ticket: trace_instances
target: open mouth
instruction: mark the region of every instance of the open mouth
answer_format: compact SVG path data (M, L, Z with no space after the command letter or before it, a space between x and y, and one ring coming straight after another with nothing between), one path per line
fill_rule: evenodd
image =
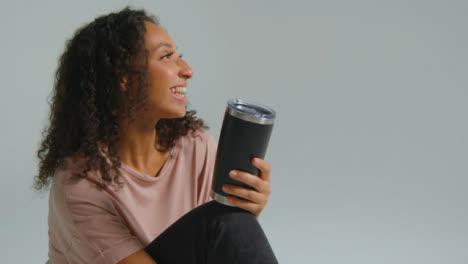
M186 88L184 87L174 87L169 89L171 93L171 95L175 97L177 99L185 103L187 102L187 100L184 95Z
M185 94L186 90L186 88L184 87L173 87L175 88L170 88L171 93L181 95L183 96Z

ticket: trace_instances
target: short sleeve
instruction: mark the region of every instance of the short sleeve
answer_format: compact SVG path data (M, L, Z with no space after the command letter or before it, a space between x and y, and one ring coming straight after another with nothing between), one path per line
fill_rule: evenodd
M71 245L65 254L70 263L93 263L114 264L126 257L143 248L141 242L131 233L118 213L118 210L111 197L105 190L98 190L93 183L86 180L82 180L78 183L74 184L65 184L62 193L63 197L54 197L54 199L62 199L69 215L63 217L68 220L72 238Z
M217 144L214 139L212 135L208 132L204 130L201 134L203 144L205 145L203 149L205 150L202 169L198 178L198 197L197 206L207 202L212 200L212 185L214 169L215 162L217 150Z

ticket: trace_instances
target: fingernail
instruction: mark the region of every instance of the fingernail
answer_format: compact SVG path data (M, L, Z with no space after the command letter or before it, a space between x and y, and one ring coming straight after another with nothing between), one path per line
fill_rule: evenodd
M232 177L234 177L238 174L234 171L232 171L228 174Z

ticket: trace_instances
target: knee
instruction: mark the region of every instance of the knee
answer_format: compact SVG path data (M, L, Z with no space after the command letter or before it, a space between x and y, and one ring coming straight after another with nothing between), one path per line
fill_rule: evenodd
M249 222L253 220L257 221L254 215L248 211L237 207L233 207L221 204L215 201L211 201L202 205L196 209L200 211L199 213L214 219L221 221L229 221L233 219L244 222L244 221Z
M261 229L260 225L258 221L253 214L247 211L240 208L228 206L219 203L215 201L207 202L202 209L206 218L207 224L210 225L210 229L216 232L225 233L223 232L232 233L241 233L256 232Z

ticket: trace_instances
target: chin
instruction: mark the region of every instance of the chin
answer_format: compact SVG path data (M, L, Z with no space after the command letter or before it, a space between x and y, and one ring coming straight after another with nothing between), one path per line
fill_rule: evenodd
M184 111L184 112L177 117L177 118L181 118L185 117L186 113L186 111Z
M155 109L151 112L155 113L152 115L161 118L168 119L172 119L181 118L185 116L187 112L186 107L184 106L179 106L181 105L177 106L167 107L163 108Z
M175 113L170 117L171 119L182 118L186 115L186 111L185 109L182 111L178 111L180 112Z

